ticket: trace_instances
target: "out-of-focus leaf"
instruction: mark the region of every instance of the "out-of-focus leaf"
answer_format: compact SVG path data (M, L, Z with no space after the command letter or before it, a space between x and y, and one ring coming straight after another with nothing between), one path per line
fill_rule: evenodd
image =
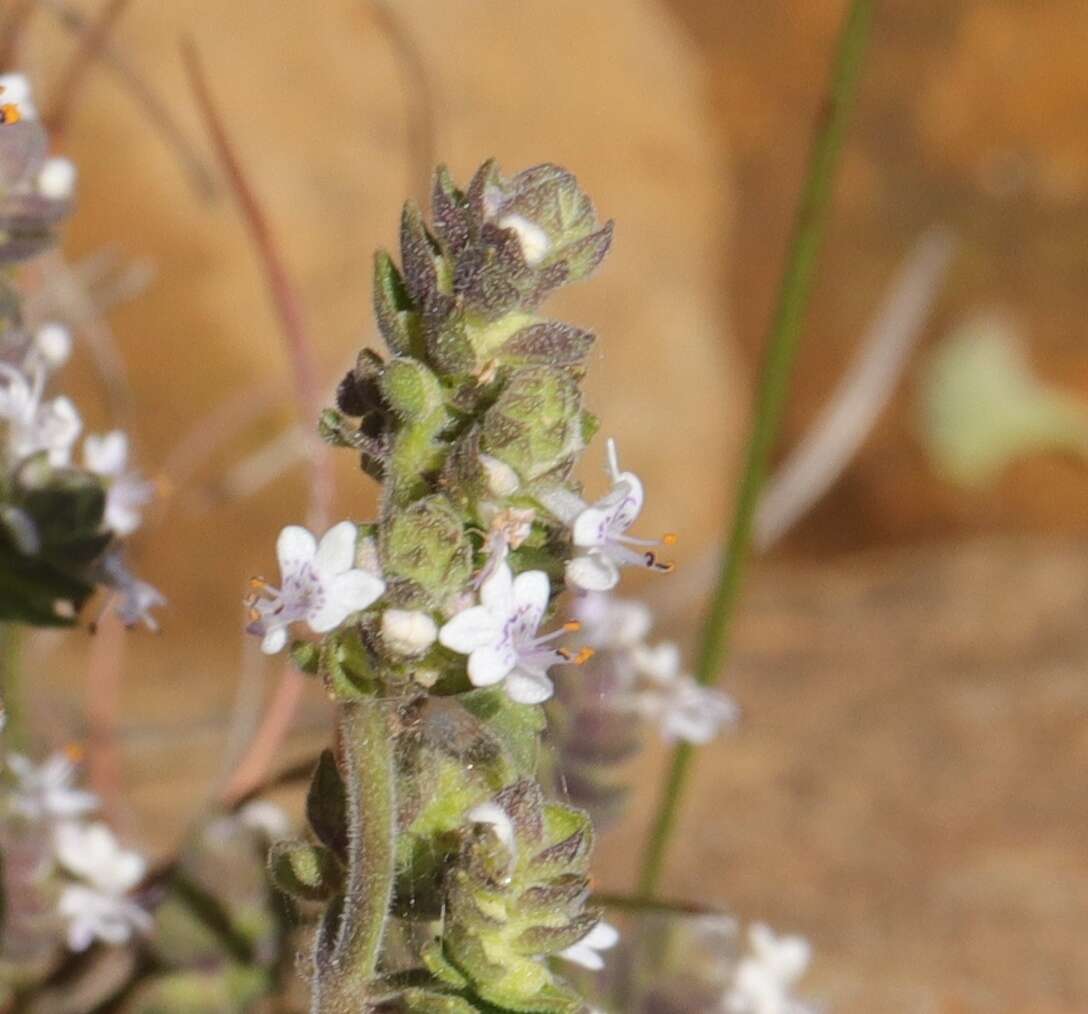
M1069 394L1047 385L1032 373L1021 337L1009 322L997 316L978 317L953 333L933 354L923 374L919 408L924 446L939 475L962 486L978 486L995 480L1008 465L1033 454L1058 451L1088 455L1088 406Z

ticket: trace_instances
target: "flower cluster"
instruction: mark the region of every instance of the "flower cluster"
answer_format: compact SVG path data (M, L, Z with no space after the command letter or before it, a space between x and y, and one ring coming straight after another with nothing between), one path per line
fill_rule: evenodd
M163 601L158 592L132 576L125 565L119 540L132 534L140 525L142 511L152 497L153 487L130 468L128 438L119 431L85 437L80 464L75 459L83 421L69 397L46 394L52 375L68 360L73 342L65 325L50 321L31 327L23 320L19 295L6 279L0 281L0 565L11 578L0 595L0 620L13 619L40 625L70 624L97 584L113 589L116 609L126 622L154 624L149 610ZM21 262L44 250L71 209L76 170L66 159L48 156L48 138L37 117L29 84L22 75L0 75L0 266Z
M682 741L700 745L710 742L725 726L733 724L739 716L739 707L726 693L711 687L704 687L683 670L681 649L670 640L651 644L647 639L652 622L650 611L641 602L621 599L602 593L590 593L576 600L575 614L582 624L583 639L596 650L600 659L612 668L613 690L603 703L619 711L634 712L655 725L666 742Z
M797 982L803 975L811 959L811 948L807 940L798 936L777 936L771 928L761 923L754 923L749 928L748 937L749 951L736 965L730 986L722 1000L721 1011L725 1014L814 1014L815 1007L797 998L793 991Z
M48 892L55 900L55 911L64 926L64 937L70 950L83 951L96 941L118 946L151 929L151 916L130 894L146 874L146 863L139 854L122 848L106 824L88 819L100 804L96 796L74 785L76 767L68 756L59 752L37 766L21 754L7 754L3 799L0 803L0 833L6 847L18 853L20 843L37 851L33 875L26 883L7 887L17 896L24 891Z
M702 686L683 670L681 651L674 642L650 642L652 614L645 604L603 592L590 592L575 598L573 613L580 625L578 637L583 650L595 653L576 679L559 679L557 705L552 709L553 735L558 759L556 775L574 800L589 809L599 823L620 815L629 792L624 765L641 749L645 729L654 728L665 742L707 743L738 719L739 709L733 699L718 689Z

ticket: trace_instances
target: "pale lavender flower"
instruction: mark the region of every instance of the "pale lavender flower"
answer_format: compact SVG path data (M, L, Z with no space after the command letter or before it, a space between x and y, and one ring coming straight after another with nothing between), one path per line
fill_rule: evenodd
M385 582L366 570L355 567L357 527L347 520L334 526L318 542L308 530L299 526L289 526L283 529L277 542L277 552L283 584L279 589L260 581L253 583L257 593L250 603L251 615L250 632L262 636L262 650L269 655L279 652L287 643L289 625L304 620L315 633L326 633L340 626L351 614L366 609L384 593Z
M128 469L129 446L128 437L123 431L115 430L103 435L87 435L83 445L83 456L86 469L103 479L106 487L105 524L120 536L130 535L140 527L143 509L154 497L154 487L137 472Z
M30 378L11 365L0 362L0 419L7 424L6 442L9 456L16 462L40 452L46 452L51 464L58 466L68 465L72 448L83 426L74 404L66 396L43 401L42 397L46 371L42 368L33 369Z
M512 700L525 704L539 704L553 696L553 683L546 673L550 666L571 660L568 653L550 646L550 642L564 633L564 628L541 637L536 634L548 603L550 588L546 573L538 570L523 572L515 578L507 564L502 562L480 587L480 605L464 609L443 626L439 635L440 644L468 657L468 676L473 685L481 687L501 683Z
M628 535L628 531L637 519L644 502L643 484L633 472L620 472L615 442L610 439L607 444L609 473L612 479L612 488L604 497L590 505L584 505L571 522L572 540L577 553L566 565L566 577L571 584L587 591L608 591L619 582L619 570L624 566L637 566L664 572L672 571L672 565L659 562L651 547L671 543L675 538L669 534L662 540L647 540Z
M724 998L722 1009L730 1014L812 1014L813 1008L795 997L792 989L807 969L811 956L811 949L808 941L799 936L778 936L767 926L761 923L751 925L748 933L750 952L737 965L732 985Z
M25 756L13 753L6 757L7 766L16 779L11 799L11 807L14 813L28 820L35 821L69 820L91 812L99 807L99 799L93 794L74 787L75 765L65 754L57 752L37 766Z

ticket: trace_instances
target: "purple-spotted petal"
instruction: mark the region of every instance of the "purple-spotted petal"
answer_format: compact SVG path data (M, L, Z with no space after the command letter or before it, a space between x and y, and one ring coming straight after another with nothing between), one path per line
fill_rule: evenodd
M312 561L317 551L317 544L313 535L305 528L295 525L289 525L282 530L277 540L277 556L281 572L284 577L295 572L302 566Z
M547 606L550 593L550 585L546 573L537 569L519 574L513 581L513 598L519 610L525 609L523 624L534 632L539 625Z

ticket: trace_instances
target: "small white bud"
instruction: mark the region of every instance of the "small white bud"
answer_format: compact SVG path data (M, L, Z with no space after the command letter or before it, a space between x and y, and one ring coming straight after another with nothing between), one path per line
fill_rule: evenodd
M39 327L34 336L34 347L41 359L50 369L57 369L67 362L71 354L73 343L71 333L65 325L55 322L50 322Z
M40 195L50 200L68 200L73 196L77 179L77 170L75 166L69 159L61 157L52 157L46 160L39 173L37 181L37 188Z
M486 454L480 454L479 461L485 473L489 492L493 495L499 497L507 497L515 493L520 484L518 477L513 468L493 456Z
M512 230L517 234L526 265L533 266L541 262L547 254L551 245L548 235L542 228L519 214L513 213L503 216L497 223L501 228Z
M470 822L489 825L502 843L512 855L516 855L517 845L515 830L512 820L506 812L497 803L491 802L477 804L465 814Z
M408 656L420 654L425 651L436 641L438 634L437 625L432 617L425 612L413 610L386 609L382 617L382 637L386 645L399 654Z

